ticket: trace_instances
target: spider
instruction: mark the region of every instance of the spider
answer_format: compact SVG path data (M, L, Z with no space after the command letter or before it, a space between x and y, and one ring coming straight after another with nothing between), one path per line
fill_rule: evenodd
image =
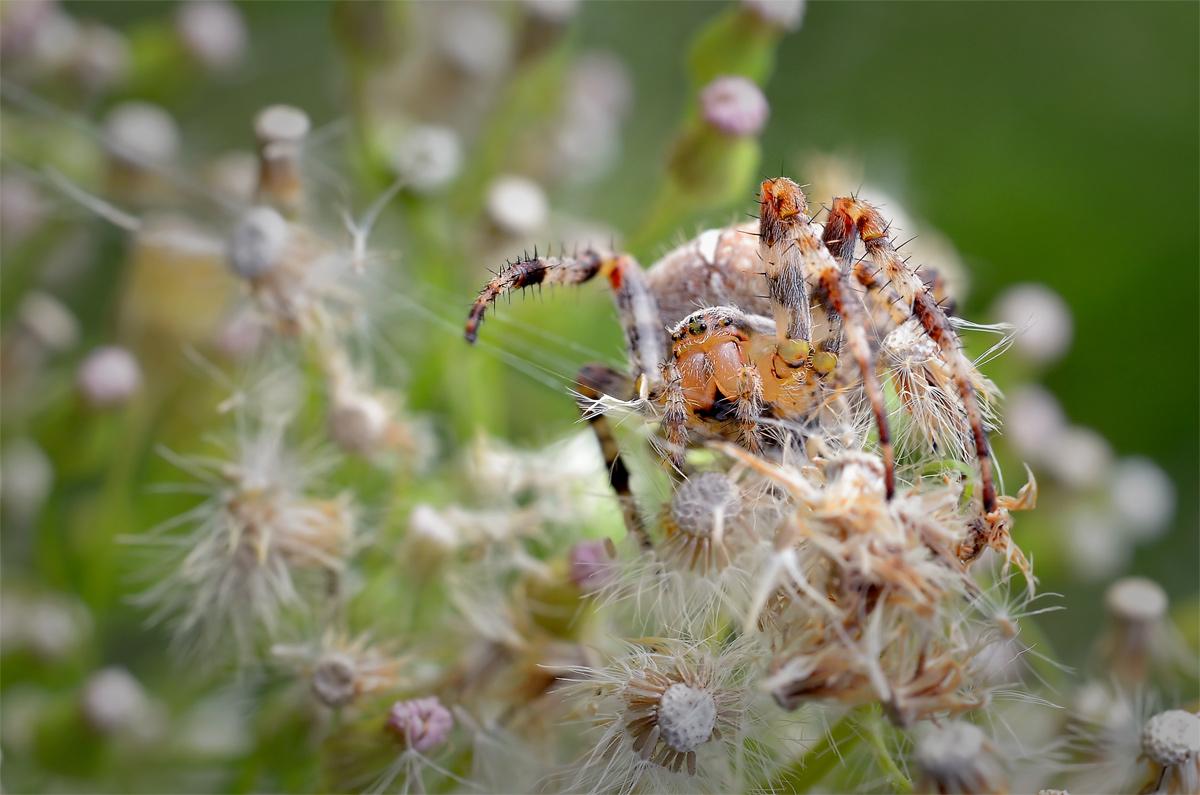
M909 268L892 244L887 224L875 208L856 198L835 198L823 228L811 221L806 197L797 183L782 176L761 183L759 222L706 231L644 271L631 256L588 248L571 256L525 257L502 270L483 288L466 321L466 339L473 344L488 307L500 296L515 289L544 284L576 284L604 275L613 289L628 349L630 373L624 374L602 365L585 365L578 379L586 413L600 437L615 489L623 500L630 529L637 524L626 471L603 417L603 397L638 398L636 405L661 421L664 454L680 473L686 471L685 451L694 437L732 439L755 454L779 451L820 435L861 395L873 415L889 499L896 489L893 441L881 375L887 373L916 435L931 448L978 459L984 514L997 509L988 440L990 387L966 356L932 274ZM865 254L855 257L860 241Z

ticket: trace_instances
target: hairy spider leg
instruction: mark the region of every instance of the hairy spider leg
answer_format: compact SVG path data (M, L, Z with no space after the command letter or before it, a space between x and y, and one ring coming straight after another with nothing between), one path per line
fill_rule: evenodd
M837 261L817 235L806 212L808 204L799 186L792 180L781 177L763 182L761 188L760 215L763 255L768 267L768 282L772 279L772 270L778 271L780 284L812 284L823 292L829 308L842 317L847 342L862 374L864 390L874 413L884 463L886 492L889 499L895 494L894 458L882 387L875 369L867 329L867 318ZM776 310L777 319L781 314L794 320L802 311L802 307L791 306ZM839 247L852 245L841 232ZM804 296L804 308L808 309L808 299Z
M651 391L660 385L661 374L658 366L666 357L663 328L655 298L649 287L644 273L633 257L588 249L569 257L540 257L524 258L505 267L481 291L468 316L465 331L467 342L474 344L487 309L502 295L513 290L544 284L581 284L601 274L609 279L626 339L633 379L644 377Z
M889 238L887 224L875 208L863 201L851 198L839 198L834 201L829 222L855 227L861 236L867 251L899 298L899 311L904 317L915 316L932 340L937 344L958 388L973 436L981 471L982 499L985 513L990 513L996 508L996 492L991 469L990 448L977 393L971 376L974 368L963 351L961 343L945 312L921 278L905 264Z
M587 364L582 367L577 378L578 390L581 397L580 408L598 439L605 462L610 484L618 498L627 532L636 537L642 547L648 549L652 544L630 487L630 473L620 454L619 446L606 415L594 410L592 404L604 394L613 394L625 389L625 375L603 364Z

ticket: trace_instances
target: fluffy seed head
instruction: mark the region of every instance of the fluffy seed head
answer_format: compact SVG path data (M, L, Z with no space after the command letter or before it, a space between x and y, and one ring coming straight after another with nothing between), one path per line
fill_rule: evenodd
M658 724L662 741L676 751L682 753L694 751L710 739L716 724L717 712L715 701L711 693L684 683L676 683L665 690L660 700L658 711Z
M762 130L769 115L769 106L765 97L758 85L747 78L739 76L723 76L715 79L702 89L700 96L701 111L706 122L721 133L732 136L755 136Z
M429 697L395 702L389 712L386 729L397 735L407 747L419 752L426 752L444 743L455 723L451 714L441 703L437 695Z
M1146 723L1142 733L1142 749L1146 756L1153 762L1164 767L1180 766L1200 759L1200 716L1181 710L1169 710L1153 717Z
M229 241L227 255L230 266L237 275L248 280L257 279L275 268L285 251L289 237L288 223L278 211L265 205L247 210L233 231Z

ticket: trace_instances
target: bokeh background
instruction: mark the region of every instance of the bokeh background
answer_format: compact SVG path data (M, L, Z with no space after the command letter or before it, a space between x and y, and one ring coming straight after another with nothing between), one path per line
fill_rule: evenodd
M1073 344L1060 359L1041 365L1012 352L984 369L1006 391L1039 381L1056 396L1069 423L1097 430L1117 457L1140 455L1156 461L1173 485L1174 512L1168 526L1126 549L1113 570L1093 576L1070 559L1089 560L1087 532L1067 531L1082 507L1104 515L1111 484L1073 493L1034 466L1044 489L1037 512L1019 517L1015 538L1033 553L1043 589L1059 593L1067 610L1041 617L1059 659L1081 667L1102 624L1102 591L1118 572L1150 576L1168 590L1178 626L1195 647L1200 630L1197 584L1200 579L1200 218L1200 6L1189 3L815 3L808 5L801 29L783 39L766 93L772 113L762 139L762 173L808 180L821 157L835 156L955 244L971 285L961 315L991 323L995 299L1013 284L1037 281L1063 297L1073 321ZM250 45L238 68L205 79L143 81L126 92L164 104L179 121L185 158L194 162L226 149L252 146L248 120L267 103L288 103L303 107L326 136L321 146L330 163L352 162L356 138L347 130L349 66L332 24L333 3L241 3ZM552 189L550 207L631 234L643 219L689 96L684 66L690 39L724 7L716 2L583 3L569 33L574 47L607 49L628 64L636 94L613 169L597 184ZM418 370L404 374L410 411L436 415L455 399L447 389L474 395L444 424L449 438L469 439L475 423L520 445L540 445L577 429L575 405L566 394L501 363L471 364L491 354L466 347L448 327L402 323L410 345L463 360L460 380L428 379ZM504 321L544 329L555 336L557 376L565 380L588 355L570 351L569 340L619 362L621 341L610 299L599 285L500 307ZM401 269L416 298L447 319L464 316L494 261L446 274L435 252L406 250L403 222L386 214L374 239L401 252ZM103 342L107 323L101 295L111 294L123 254L120 233L102 234L88 278L63 292L90 339ZM149 43L170 19L172 3L63 2L68 13L104 23L128 36L136 57L153 58ZM725 224L754 210L754 184L747 184L745 199L636 252L645 264L704 225ZM103 115L105 104L46 116L68 136L81 135ZM55 573L12 568L14 540L7 538L3 574L8 581L65 583ZM540 362L543 355L501 324L488 327L498 344ZM0 307L10 319L27 283L6 266ZM134 617L121 626L121 641L152 655L156 636L141 634ZM1022 482L1020 457L1001 441L999 451L1011 493ZM28 148L5 148L5 171L37 168ZM387 185L348 177L361 204ZM75 218L87 215L59 198L55 212ZM990 340L970 338L973 352L981 353Z

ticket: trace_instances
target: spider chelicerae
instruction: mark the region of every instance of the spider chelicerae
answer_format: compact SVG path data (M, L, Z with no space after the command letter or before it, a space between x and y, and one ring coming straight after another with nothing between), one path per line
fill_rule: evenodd
M663 453L679 472L687 474L686 449L698 439L731 439L753 452L771 456L792 450L804 456L812 444L837 447L837 432L866 411L874 420L888 498L896 489L892 425L884 384L891 383L908 437L936 454L978 462L981 501L985 515L997 508L988 437L992 388L964 352L953 321L941 302L936 274L909 267L891 240L888 225L876 208L857 198L835 198L822 226L809 219L807 198L795 181L782 177L762 182L758 222L709 231L669 253L645 272L631 256L589 248L571 256L523 258L502 270L483 288L468 317L465 338L474 343L488 306L508 291L543 284L576 284L604 275L613 289L628 349L629 373L621 373L603 365L586 365L577 378L586 413L600 437L616 492L624 498L626 520L632 531L638 524L625 470L603 412L622 401L661 423Z

